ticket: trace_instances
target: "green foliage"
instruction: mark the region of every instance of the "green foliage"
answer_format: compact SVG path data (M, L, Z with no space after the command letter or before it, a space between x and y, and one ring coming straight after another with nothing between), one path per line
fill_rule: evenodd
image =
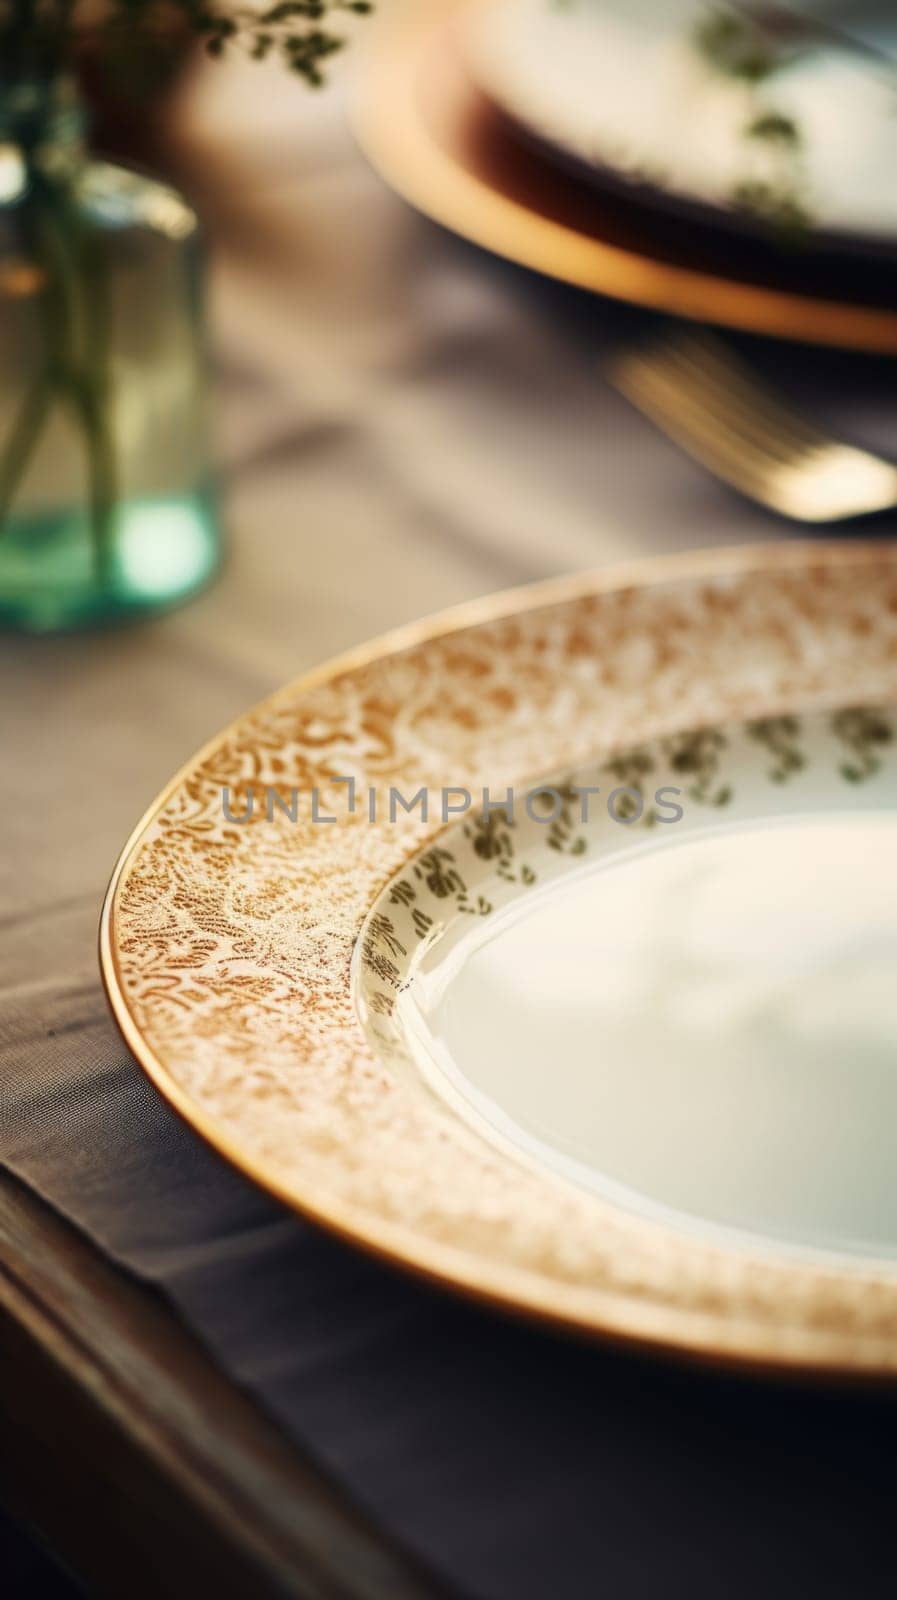
M766 111L759 114L747 125L746 132L748 137L762 140L782 146L795 147L801 142L801 133L792 117L776 111Z
M739 84L749 107L743 131L745 143L745 173L733 186L729 202L772 231L782 243L797 240L806 234L812 220L804 198L803 134L796 120L768 102L781 73L819 45L820 37L806 18L772 6L752 12L721 6L708 13L696 27L692 40L709 69Z
M277 56L286 68L314 88L324 83L324 63L344 46L345 38L337 31L340 14L362 16L374 9L369 0L280 0L263 10L251 10L214 0L107 0L98 8L93 0L0 0L0 83L47 78L67 68L77 54L81 37L89 34L94 54L113 63L125 38L131 50L142 33L155 39L167 29L175 36L193 34L213 58L239 51L256 62Z
M773 42L753 18L725 11L711 13L695 30L695 42L700 52L713 67L727 75L754 83L759 82L773 72L778 64L778 56Z

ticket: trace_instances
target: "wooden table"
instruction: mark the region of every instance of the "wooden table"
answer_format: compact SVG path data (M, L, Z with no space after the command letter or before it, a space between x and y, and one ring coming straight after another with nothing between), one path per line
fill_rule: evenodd
M119 847L155 792L209 734L286 678L387 627L498 587L649 550L769 535L768 521L701 480L662 442L642 456L645 428L603 384L578 313L556 319L529 305L529 289L417 221L367 173L344 131L338 101L314 101L290 82L250 73L203 79L173 122L178 168L210 224L215 253L211 302L220 375L217 434L223 459L231 556L223 579L194 605L159 621L101 636L39 641L0 637L4 818L0 895L0 1037L14 1092L75 1094L101 1054L118 1049L98 981L94 942L101 898ZM159 1296L127 1275L12 1175L0 1177L0 1498L99 1593L412 1597L437 1594L436 1580L367 1523L340 1491L227 1380Z
M254 474L254 459L269 441L295 428L300 457L308 400L291 401L266 380L265 343L282 323L274 292L264 309L266 279L291 274L290 185L281 196L277 141L249 161L262 202L246 217L228 180L228 140L204 129L201 90L196 121L170 140L201 197L217 248L224 323L219 435L229 489L230 562L225 578L192 609L130 631L69 640L0 639L5 690L2 730L4 792L18 819L0 855L0 964L9 1011L0 1010L0 1040L29 1063L27 1017L36 1017L43 1078L77 1076L71 1049L89 1027L113 1039L95 967L96 926L104 884L130 825L168 775L209 733L287 675L434 602L425 572L405 598L383 580L381 560L370 547L358 550L355 603L344 605L333 539L309 540L300 553L292 542L294 468L286 451L286 478ZM305 1458L216 1366L162 1298L120 1269L19 1179L0 1170L0 1504L47 1545L92 1594L354 1597L400 1600L442 1592L436 1580L368 1523L314 1462ZM289 110L308 134L312 167L335 113L315 110L293 85ZM257 259L244 283L244 248L251 256L262 216L283 222L285 258ZM357 487L347 486L328 520L357 533ZM330 471L307 473L306 516L319 518ZM453 575L453 598L490 586L462 561ZM86 808L82 796L102 770L106 781ZM305 332L320 326L320 311L309 303ZM105 761L105 738L116 742L120 758ZM253 328L254 294L263 306L260 325ZM207 160L223 144L220 168ZM236 95L245 122L254 112ZM355 183L370 184L359 163ZM228 136L239 143L239 117Z
M367 1523L319 1468L290 1447L256 1407L210 1363L208 1355L157 1296L117 1269L27 1188L0 1172L0 1503L39 1534L93 1594L112 1595L198 1594L413 1600L442 1593L441 1585Z

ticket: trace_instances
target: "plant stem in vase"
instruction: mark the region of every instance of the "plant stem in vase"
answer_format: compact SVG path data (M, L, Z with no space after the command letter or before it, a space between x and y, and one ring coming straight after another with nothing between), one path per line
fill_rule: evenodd
M205 452L205 363L199 307L198 233L194 213L172 189L120 168L85 157L80 107L70 79L0 84L0 176L0 616L8 623L43 630L82 624L166 604L183 597L207 578L217 562L218 541Z

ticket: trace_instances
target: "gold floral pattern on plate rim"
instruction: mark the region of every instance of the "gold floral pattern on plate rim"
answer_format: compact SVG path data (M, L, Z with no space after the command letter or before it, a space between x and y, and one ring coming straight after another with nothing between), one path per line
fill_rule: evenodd
M410 816L391 829L344 823L325 830L286 822L229 828L219 803L223 783L325 784L341 770L373 784L507 781L568 766L663 733L731 719L853 703L881 704L897 696L897 550L887 545L804 543L652 559L474 602L361 647L289 685L231 724L175 776L134 831L115 869L101 917L101 964L111 1006L124 1038L163 1096L222 1154L281 1200L376 1253L495 1304L624 1341L736 1364L885 1376L897 1371L897 1276L874 1263L842 1268L730 1251L622 1211L551 1176L524 1170L374 1058L354 1008L349 973L357 936L376 896L403 862L440 829Z
M500 795L486 803L476 795L461 818L451 821L405 862L373 902L356 940L353 959L353 992L360 1019L377 1055L401 1071L434 1073L431 1051L424 1046L425 1066L416 1046L422 1019L416 1004L405 1005L421 976L457 963L457 948L486 923L564 884L579 884L583 874L662 845L666 822L678 823L688 839L703 838L729 825L752 828L762 822L804 821L815 812L841 808L849 795L857 812L897 808L897 703L868 707L852 705L804 716L787 713L740 722L707 725L626 747L576 772L542 775L504 810ZM436 1069L441 1094L451 1092ZM498 1138L494 1122L488 1124L491 1137Z

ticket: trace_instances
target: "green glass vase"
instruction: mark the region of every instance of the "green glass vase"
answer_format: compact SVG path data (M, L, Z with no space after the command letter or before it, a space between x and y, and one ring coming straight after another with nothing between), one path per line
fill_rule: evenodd
M198 229L195 215L174 190L142 175L87 157L80 104L70 81L4 83L0 77L0 624L42 632L87 625L179 602L209 578L219 559L219 537L206 450L206 365L202 331Z

